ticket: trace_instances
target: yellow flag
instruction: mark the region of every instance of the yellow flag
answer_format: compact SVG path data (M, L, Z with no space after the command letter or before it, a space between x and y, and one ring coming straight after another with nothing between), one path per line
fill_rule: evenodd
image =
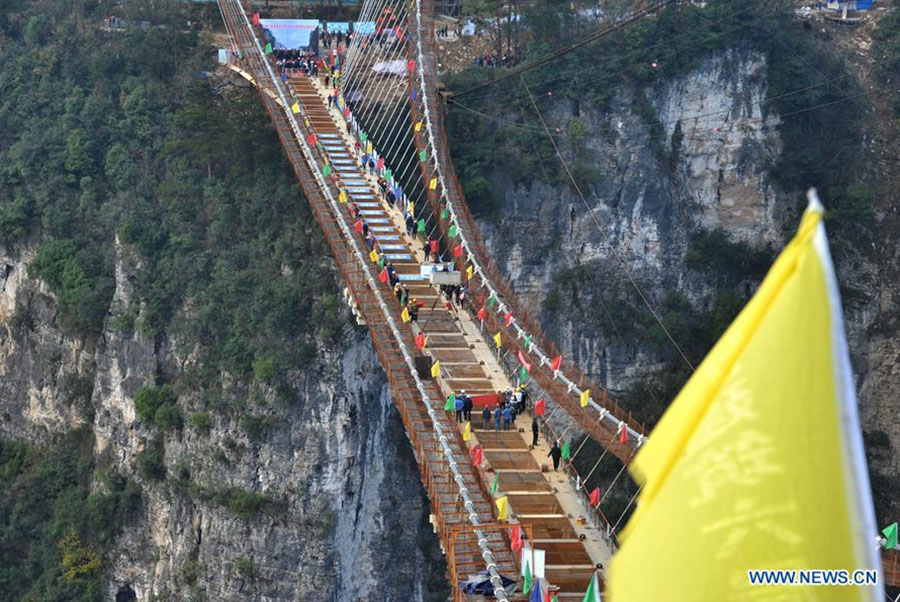
M401 318L403 323L406 323L410 321L410 315L408 310L405 306L401 313Z
M292 106L291 107L293 113L296 114L300 113L301 110L298 102L294 102Z
M373 145L371 141L368 141L367 144L367 153L372 153L373 149Z
M377 263L379 257L377 251L373 249L374 250L370 251L369 256L370 260L374 263Z
M502 340L501 337L501 333L499 330L493 337L494 342L497 347L501 347Z
M420 132L423 124L422 121L418 121L415 125L415 132Z
M342 203L347 203L348 199L346 190L342 188L341 188L339 192L339 202Z
M468 442L471 438L471 423L467 422L464 429L462 437L464 441Z
M707 356L664 415L629 467L643 487L636 509L621 537L622 546L613 558L608 579L611 602L655 600L685 601L800 600L855 602L877 600L880 593L874 585L833 587L750 585L751 571L759 569L880 569L873 541L875 526L837 284L822 223L822 208L813 194L796 235L775 262L758 291Z
M507 496L503 496L495 501L497 507L498 513L498 520L508 520L508 500Z
M415 207L413 202L411 200L408 205L408 212L414 215L415 215Z
M439 376L440 372L440 361L436 361L432 364L431 369L431 374L432 378L436 378Z
M436 190L438 181L437 178L432 178L428 187L432 190Z
M585 389L580 396L580 405L582 408L587 406L589 402L590 396L590 389Z
M471 280L473 277L474 273L474 269L472 265L468 265L466 272L467 276L467 279Z

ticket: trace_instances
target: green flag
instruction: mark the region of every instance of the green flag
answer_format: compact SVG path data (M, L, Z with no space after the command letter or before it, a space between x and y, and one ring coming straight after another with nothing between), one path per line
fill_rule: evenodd
M458 228L456 224L452 224L449 229L448 234L451 238L455 238L458 234Z
M426 228L425 220L423 219L419 219L417 223L417 231L421 233L424 233Z
M385 266L385 264L384 259L382 255L379 255L379 259L378 263L379 267L383 269Z
M488 302L487 306L489 310L493 309L494 306L496 301L496 296L493 292L488 300Z
M420 151L419 156L419 160L422 162L426 161L426 149L425 151L424 149Z
M323 167L322 171L324 176L330 176L332 172L329 164L325 164Z
M363 142L363 143L367 141L367 134L364 132L362 132L361 135L361 142Z
M532 339L532 335L528 334L529 335L526 335L524 339L525 345L526 350L530 350L531 343Z
M264 50L265 54L271 54L273 53L273 49L272 48L271 43L267 43Z
M570 457L570 444L567 440L563 445L561 452L561 455L562 459L569 459Z
M533 585L533 581L531 572L530 567L530 563L526 559L525 565L523 587L523 594L528 594L531 592Z
M491 493L492 495L496 494L497 488L498 490L499 477L499 473L495 473L495 476L492 485L491 489Z
M597 583L597 576L595 572L590 582L589 586L583 599L583 602L601 602L599 586Z
M519 372L518 377L521 383L525 383L527 381L529 374L528 376L528 372L525 367L526 366L521 366Z
M455 394L450 394L447 398L445 403L444 410L451 411L455 410Z
M385 170L384 176L386 180L390 181L392 178L392 172L390 168L386 169Z
M449 217L449 207L445 207L441 214L441 219L448 219Z
M884 544L884 548L890 550L898 547L898 523L894 522L883 530L882 532L886 540Z

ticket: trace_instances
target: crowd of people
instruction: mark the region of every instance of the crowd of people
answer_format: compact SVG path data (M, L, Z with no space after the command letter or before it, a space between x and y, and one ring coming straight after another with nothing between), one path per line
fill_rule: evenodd
M486 54L482 56L478 56L473 59L473 63L477 66L502 67L510 68L515 66L519 61L518 57L514 54L510 53L505 53L499 56L492 54Z
M282 79L288 74L295 73L299 71L308 76L313 77L317 77L323 65L322 59L312 53L294 49L287 49L275 48L273 52L277 66L282 74Z

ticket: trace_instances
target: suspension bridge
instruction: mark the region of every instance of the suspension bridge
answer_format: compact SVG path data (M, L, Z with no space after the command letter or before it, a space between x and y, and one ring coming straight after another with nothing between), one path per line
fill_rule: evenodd
M558 595L560 602L581 600L596 575L602 586L602 571L616 547L615 535L625 514L606 517L601 508L646 435L643 425L562 355L520 303L488 253L466 203L451 160L442 118L433 0L365 0L359 20L376 23L373 30L327 52L330 74L339 76L339 85L278 69L245 1L217 0L237 58L230 67L254 83L346 284L345 294L359 320L368 329L417 460L432 509L432 524L441 541L455 600L474 599L488 587L499 600L531 600L529 580L540 574L542 591ZM622 462L622 471L602 490L587 490L588 474L545 471L550 441L565 439L571 428L558 433L547 419L557 411ZM532 447L531 430L482 428L480 403L469 422L457 421L452 398L462 391L481 401L526 381L539 398L531 413L542 416L543 441ZM466 310L445 301L432 273L438 264L467 287ZM885 581L900 583L896 554L885 557ZM402 303L391 281L397 281L414 303ZM414 320L408 307L419 308Z

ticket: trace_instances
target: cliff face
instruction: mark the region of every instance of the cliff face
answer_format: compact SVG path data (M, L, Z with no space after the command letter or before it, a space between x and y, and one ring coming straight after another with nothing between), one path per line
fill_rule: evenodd
M672 297L682 300L693 317L715 310L718 294L748 297L759 283L756 275L740 275L724 287L714 265L691 263L692 236L718 230L747 254L780 248L796 226L798 191L780 190L769 170L783 149L779 134L780 117L766 108L768 67L764 55L734 50L708 57L696 69L649 90L645 99L621 92L610 111L597 111L585 103L555 102L543 113L550 127L569 128L576 119L588 126L587 142L599 174L583 191L590 210L569 185L548 185L546 177L518 186L496 171L487 176L500 199L498 211L478 219L494 258L562 351L619 397L682 361L658 331L653 338L631 324L652 319L628 277L636 280L651 305L664 317L673 308ZM896 272L896 256L867 254L865 246L832 241L842 288L863 423L876 494L882 493L880 511L890 508L900 465L891 450L900 449L900 434L892 417L898 395L895 290L874 274ZM544 175L560 170L559 160L552 153L543 159ZM632 407L637 415L650 410L647 395ZM644 103L653 109L650 121L638 107ZM657 399L654 408L661 409L670 399ZM885 241L897 235L886 230Z
M31 247L24 246L0 258L4 276L0 286L0 353L4 359L0 385L0 437L46 440L85 422L94 430L96 466L137 479L143 490L140 514L125 527L106 563L107 599L311 600L427 600L441 590L443 568L438 546L427 523L428 505L398 416L369 341L361 329L345 327L346 344L339 349L320 349L315 361L290 373L289 382L296 402L286 403L271 390L244 403L263 426L251 433L233 408L214 413L208 431L189 427L164 434L138 420L133 399L140 386L154 383L159 374L189 372L192 358L178 356L173 339L145 340L139 332L124 333L108 324L92 344L68 338L53 325L57 303L41 282L27 277ZM116 286L111 313L135 301L132 280L137 261L127 248L117 244ZM163 481L145 479L137 469L138 453L162 440L167 478ZM242 516L240 505L222 492L256 492L265 496L259 511ZM182 393L179 403L188 414L208 392L199 390ZM238 381L225 386L236 396L247 392Z
M587 328L583 328L584 307L547 306L548 294L563 282L601 295L614 281L618 287L628 271L646 288L652 305L669 288L697 299L710 289L683 265L691 234L699 229L724 228L732 237L759 245L780 241L782 205L766 172L765 162L778 153L777 116L763 114L766 87L764 58L757 54L732 52L707 60L700 68L667 84L648 98L663 127L653 128L631 109L640 99L624 94L615 100L612 113L596 111L582 102L575 113L570 104L554 104L546 116L550 124L566 124L577 118L588 127L587 143L600 176L583 190L590 212L571 186L550 186L538 179L526 186L510 186L494 173L494 189L503 191L499 219L482 219L480 223L492 252L515 287L532 308L540 308L546 328L565 354L599 377L607 389L623 391L655 364L644 343L622 348L623 342L600 331L601 307L591 307ZM551 155L543 159L545 171L558 171L558 159ZM588 271L575 278L570 273L580 265ZM606 306L615 314L615 300L607 295Z

